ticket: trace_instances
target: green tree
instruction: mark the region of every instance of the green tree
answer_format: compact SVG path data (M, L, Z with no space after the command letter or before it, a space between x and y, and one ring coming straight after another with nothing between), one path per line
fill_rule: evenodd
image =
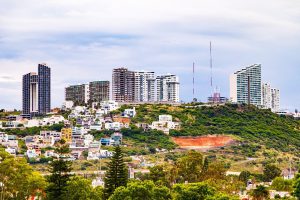
M128 171L123 159L123 154L121 148L117 145L114 150L114 154L109 163L108 164L108 170L106 171L105 180L104 178L105 184L105 198L110 198L108 197L112 195L116 188L117 188L121 186L126 186L128 179Z
M156 185L162 185L166 186L170 188L175 182L178 177L178 171L176 166L169 164L165 164L163 165L158 165L151 168L150 169L149 179L153 181Z
M225 164L222 162L211 162L213 163L209 163L208 167L203 171L202 172L202 177L201 181L209 179L218 180L225 180L226 178L226 173L227 169L225 168Z
M298 199L300 199L300 174L298 173L295 178L295 181L293 187L294 188L293 195Z
M93 188L90 180L83 178L84 177L75 176L68 181L63 193L62 198L62 200L102 200L103 194L103 190L101 187Z
M242 171L239 176L239 180L246 184L247 184L247 182L249 179L251 175L252 174L248 171Z
M238 180L238 177L233 176L229 176L225 178L227 179L209 179L204 181L204 183L206 183L211 186L215 188L217 191L225 193L230 195L231 194L236 194L241 190L246 188L244 187L242 182Z
M0 183L1 181L0 190L0 199L18 199L22 200L29 199L29 197L33 195L36 196L42 196L44 190L47 184L44 178L37 172L33 171L32 167L28 164L24 158L16 158L10 155L6 152L4 150L0 150Z
M281 175L281 171L277 166L270 164L268 165L266 165L263 171L264 179L264 180L269 182L273 180L275 178L280 176Z
M66 159L70 151L67 144L65 144L65 141L61 140L58 144L58 145L55 151L59 154L59 158L52 161L49 166L49 171L51 175L47 177L49 184L46 191L47 193L47 198L50 200L61 199L65 188L67 185L67 183L70 179L70 173L72 169L71 166L72 165L71 161L67 161Z
M253 197L253 200L264 200L268 198L269 198L269 193L266 187L261 185L259 185L258 187L251 192L251 196Z
M190 184L175 184L173 187L172 194L173 200L197 200L201 199L220 200L227 200L236 199L238 198L228 196L220 193L217 193L215 189L207 184L205 183L192 183Z
M286 191L291 192L293 189L293 181L291 180L284 180L284 178L280 177L278 177L274 179L272 183L272 188L278 191Z
M202 175L203 163L203 157L201 153L194 151L189 151L186 156L183 157L177 160L176 166L178 167L178 174L180 178L183 182L186 181L191 182L195 182L199 181Z
M146 200L170 200L171 198L170 190L166 187L162 186L157 186L151 181L142 181L144 182L138 181L133 181L128 183L127 187L123 186L117 188L113 194L109 199L110 200L125 200L123 199L130 200L137 200L141 199Z

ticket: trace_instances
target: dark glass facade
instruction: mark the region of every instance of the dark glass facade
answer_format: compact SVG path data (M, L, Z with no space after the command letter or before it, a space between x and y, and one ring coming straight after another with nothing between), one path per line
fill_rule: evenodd
M39 78L38 85L38 100L39 98L38 104L38 108L39 114L45 114L51 111L51 70L47 65L43 64L39 64L38 67L38 80Z
M38 114L43 115L51 111L51 71L49 67L44 64L39 64L38 67L38 74L34 73L30 73L23 75L22 95L22 99L23 115L30 115L32 116Z

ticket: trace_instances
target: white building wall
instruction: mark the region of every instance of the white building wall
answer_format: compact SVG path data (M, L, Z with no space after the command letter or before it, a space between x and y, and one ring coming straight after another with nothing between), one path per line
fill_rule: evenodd
M90 95L89 84L85 84L85 95L84 93L85 98L85 100L84 98L85 103L89 103L88 102L90 98Z
M280 93L279 89L273 88L271 88L271 110L274 112L276 112L280 110Z
M230 100L233 102L237 103L237 75L235 74L231 74L230 77Z
M173 102L179 102L180 100L179 95L180 89L180 85L178 76L170 74L167 75L157 76L156 81L156 99L157 101L168 102L168 101Z
M263 83L262 86L262 104L264 108L269 109L271 108L271 88L270 84L266 83Z
M142 102L153 101L155 92L154 89L155 89L153 79L154 81L155 74L154 72L144 71L136 71L135 74L135 101L138 102Z
M233 74L230 79L232 84L231 89L231 98L233 102L242 103L249 103L249 99L251 104L258 106L262 103L261 97L262 99L261 86L261 65L259 64L255 64L250 66L249 66L238 71ZM235 87L235 82L236 84L236 90ZM236 100L235 97L235 92L236 94ZM235 80L235 76L236 78L236 83Z

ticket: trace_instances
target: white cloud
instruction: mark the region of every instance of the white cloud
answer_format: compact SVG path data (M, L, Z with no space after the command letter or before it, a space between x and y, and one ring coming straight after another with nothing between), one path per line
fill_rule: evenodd
M5 88L1 87L0 107L10 105L9 101L2 101L3 98L19 99L12 105L20 108L20 87L22 74L36 70L37 63L46 62L52 67L53 77L53 83L54 105L58 106L63 99L63 89L66 85L70 84L111 78L111 68L118 66L126 66L133 69L150 69L162 73L172 72L179 74L182 82L181 86L183 90L182 95L186 101L192 96L188 93L190 82L190 69L192 62L196 62L198 73L196 78L198 83L198 94L203 101L211 89L206 85L209 80L209 54L208 49L209 41L213 41L214 71L215 81L226 95L228 91L228 74L242 66L258 62L262 63L265 77L283 90L288 91L283 98L283 105L291 104L300 107L290 89L293 85L288 79L299 79L293 71L300 73L297 65L300 61L297 54L292 52L299 52L300 14L300 2L296 0L266 0L262 1L218 0L130 0L126 1L120 0L44 0L8 1L0 0L0 84L5 83L9 84ZM276 78L282 74L287 74L288 78L282 77ZM295 93L300 93L297 87Z

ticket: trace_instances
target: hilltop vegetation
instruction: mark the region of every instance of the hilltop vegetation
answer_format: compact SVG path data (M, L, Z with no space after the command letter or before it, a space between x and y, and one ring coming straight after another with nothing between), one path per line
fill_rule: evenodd
M132 121L136 123L140 122L149 123L153 121L158 120L158 116L162 114L169 114L173 116L173 121L181 122L181 130L170 130L170 136L198 136L212 134L219 134L232 135L239 139L241 144L246 147L257 150L264 146L268 149L274 149L278 151L297 154L300 149L300 121L290 117L280 116L277 115L268 110L259 109L254 106L242 105L233 105L229 104L222 106L188 106L184 105L180 106L160 105L151 105L146 104L136 106L137 114ZM123 106L121 110L125 109L127 106Z

